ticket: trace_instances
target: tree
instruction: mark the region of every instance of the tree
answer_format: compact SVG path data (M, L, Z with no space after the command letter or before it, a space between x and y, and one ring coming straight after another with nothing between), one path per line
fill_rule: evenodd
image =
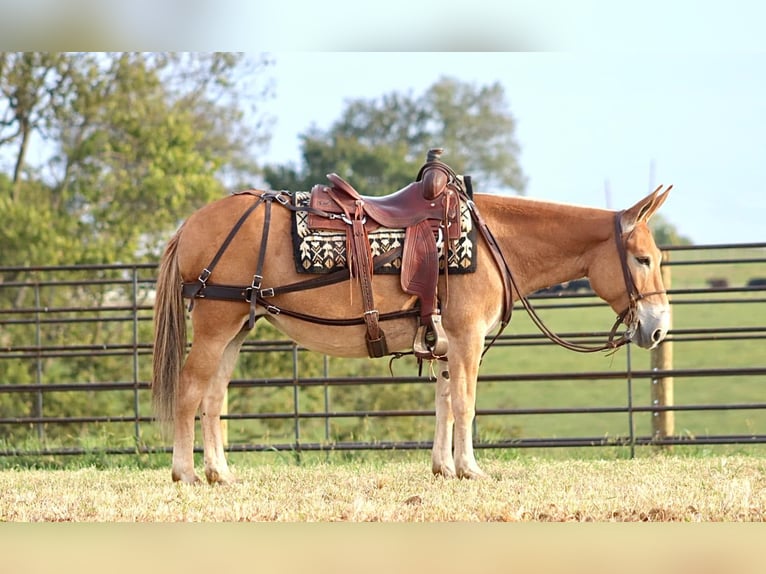
M25 52L21 53L0 53L0 94L6 103L0 123L0 146L15 146L16 150L12 181L13 181L12 195L15 201L19 200L22 173L26 164L30 141L35 132L44 133L54 122L55 114L69 93L67 83L66 56L58 54Z
M15 228L16 217L30 205L52 212L46 233L52 236L33 243L10 240L30 223L22 219L17 230L4 225L1 234L4 264L101 263L157 257L160 240L191 210L223 193L224 177L236 182L252 176L258 169L250 154L267 136L263 124L252 130L244 121L243 106L249 95L241 93L237 79L268 64L268 60L247 61L241 55L225 54L180 55L159 53L71 54L0 53L0 151L14 159L12 186L0 203L0 217ZM38 250L54 245L53 236L79 239L78 249L52 249L43 255ZM29 146L35 136L40 149L50 153L41 164L31 165L28 160Z
M24 266L155 261L167 237L190 211L223 194L225 185L250 177L259 170L250 153L268 137L268 125L245 122L245 110L265 98L264 90L243 89L242 78L256 78L268 59L249 60L238 54L202 54L130 53L82 54L0 53L0 160L11 161L0 172L0 260L3 266L20 266L19 270L2 274L0 281L8 283L31 276ZM0 307L18 312L19 324L3 328L0 339L7 347L44 347L131 341L130 327L123 322L61 322L42 330L37 340L33 326L25 323L35 308L89 308L98 313L111 286L96 285L41 289L37 301L32 288L24 286L0 290ZM44 382L122 380L126 369L119 357L43 358L39 364L25 359L0 361L0 384L28 383L41 374ZM118 414L125 411L118 399L89 400L84 395L46 398L46 417L58 414ZM20 393L0 396L0 417L39 414L32 394ZM140 325L142 340L150 340L151 324ZM115 270L100 271L102 280L115 279ZM79 275L70 271L67 279L75 284ZM8 431L0 427L0 439Z
M687 237L680 234L675 226L668 221L662 214L655 214L650 221L650 225L655 241L658 246L671 245L691 245L693 242Z
M337 121L326 132L314 127L301 134L303 163L300 168L290 165L271 165L265 167L265 179L274 189L309 189L313 184L325 181L328 172L338 172L364 193L374 195L390 193L412 181L431 147L444 147L443 159L460 173L471 174L482 190L512 190L518 193L524 193L526 181L518 162L519 146L515 139L515 121L509 111L502 86L498 83L479 87L450 78L441 78L419 97L395 92L370 100L359 99L350 101Z

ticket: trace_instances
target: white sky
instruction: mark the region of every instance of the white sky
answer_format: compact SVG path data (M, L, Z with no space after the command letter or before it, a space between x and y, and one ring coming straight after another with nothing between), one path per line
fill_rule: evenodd
M521 164L529 180L527 196L595 206L606 206L605 187L609 185L612 209L627 207L648 192L653 164L653 184L674 184L674 191L661 213L683 233L698 244L766 241L766 54L745 51L711 52L596 52L580 51L572 53L386 53L274 52L275 65L269 70L275 82L276 96L265 109L276 117L270 149L264 160L279 163L300 161L298 135L314 124L325 129L338 118L346 100L353 98L374 98L395 90L419 95L444 74L479 84L502 83L517 126L517 139L522 147Z

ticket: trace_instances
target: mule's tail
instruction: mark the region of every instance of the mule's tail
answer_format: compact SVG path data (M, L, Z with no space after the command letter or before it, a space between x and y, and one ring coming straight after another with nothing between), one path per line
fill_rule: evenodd
M154 334L152 396L153 405L156 417L163 424L169 424L173 419L181 369L186 347L187 335L184 303L181 291L182 280L177 261L177 249L183 226L170 240L161 259L157 279L154 309Z

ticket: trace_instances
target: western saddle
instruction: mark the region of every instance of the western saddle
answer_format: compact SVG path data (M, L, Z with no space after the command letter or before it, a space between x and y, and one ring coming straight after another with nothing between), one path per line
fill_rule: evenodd
M372 357L380 357L389 354L384 334L379 324L379 312L375 305L372 282L373 268L368 233L378 228L405 229L400 278L402 290L417 297L420 308L419 323L413 345L414 354L420 359L432 359L447 356L448 339L441 322L438 287L439 266L438 242L444 242L444 268L446 274L449 242L460 237L460 201L467 196L462 182L452 169L440 160L442 149L429 149L426 162L421 168L415 181L398 191L383 197L362 196L345 180L336 174L328 174L330 186L318 184L312 188L308 224L311 229L346 231L350 275L358 280L361 288L368 353Z

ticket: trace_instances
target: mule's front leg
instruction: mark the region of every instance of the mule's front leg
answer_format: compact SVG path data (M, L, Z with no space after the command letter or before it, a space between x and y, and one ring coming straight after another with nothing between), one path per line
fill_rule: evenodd
M477 463L474 455L472 426L475 415L476 389L478 372L478 359L475 364L469 360L455 366L451 361L451 371L452 407L455 419L454 440L454 454L456 475L461 478L482 478L487 477Z
M438 365L438 370L435 388L435 402L436 422L432 455L432 470L435 475L441 475L448 478L456 476L455 465L452 452L452 441L454 421L452 406L449 368L447 361L439 360Z
M456 475L460 478L467 478L474 479L487 477L476 461L473 446L473 437L472 426L475 414L474 401L476 397L463 401L454 401L455 417L456 418L454 438L455 446L454 452Z

